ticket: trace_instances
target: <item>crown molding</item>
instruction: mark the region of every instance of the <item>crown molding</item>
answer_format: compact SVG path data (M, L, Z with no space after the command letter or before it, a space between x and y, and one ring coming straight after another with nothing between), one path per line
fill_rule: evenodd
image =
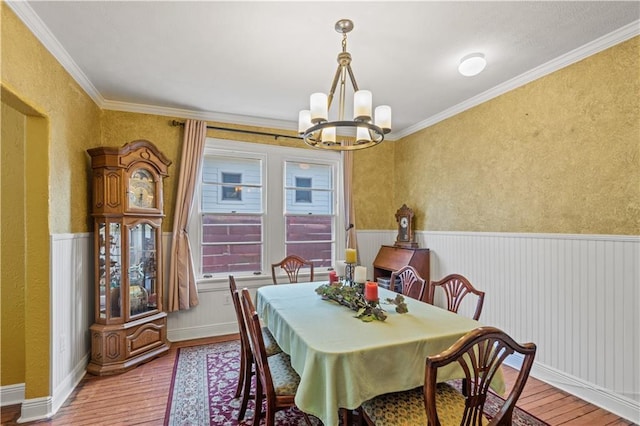
M9 6L23 22L27 27L81 87L93 100L101 109L104 102L103 97L68 53L51 32L49 29L26 1L5 1Z
M103 104L102 108L106 110L140 113L187 119L192 119L242 125L267 128L275 128L285 130L297 130L297 123L292 121L279 120L249 116L233 114L204 111L199 111L142 104L105 100Z
M518 76L454 106L449 108L395 134L395 138L402 138L453 116L533 81L570 65L640 34L640 19L629 24L573 50L548 62L530 70Z

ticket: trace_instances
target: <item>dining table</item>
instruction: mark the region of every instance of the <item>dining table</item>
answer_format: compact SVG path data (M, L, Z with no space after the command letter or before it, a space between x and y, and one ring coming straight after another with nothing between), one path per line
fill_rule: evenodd
M366 322L355 317L355 311L317 294L316 289L327 282L309 282L304 283L269 285L257 289L255 305L257 312L284 352L290 356L292 366L301 378L294 401L299 409L320 419L326 426L339 424L341 408L351 410L358 408L363 402L381 394L412 389L423 385L426 358L444 351L469 331L481 326L479 322L427 303L405 297L408 313L397 313L393 304L386 302L387 298L394 299L397 293L379 287L380 306L386 311L387 320ZM438 370L438 382L464 377L456 362ZM503 376L500 371L494 378L491 386L497 393L503 393L505 388Z

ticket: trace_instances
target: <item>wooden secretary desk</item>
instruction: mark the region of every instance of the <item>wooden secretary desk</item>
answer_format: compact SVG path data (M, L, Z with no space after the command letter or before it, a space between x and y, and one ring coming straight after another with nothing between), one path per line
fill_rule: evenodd
M381 278L389 278L392 272L397 270L407 265L414 267L420 276L425 279L427 283L430 281L430 251L426 248L408 248L386 245L382 245L374 260L373 265L374 270L373 275L374 280Z

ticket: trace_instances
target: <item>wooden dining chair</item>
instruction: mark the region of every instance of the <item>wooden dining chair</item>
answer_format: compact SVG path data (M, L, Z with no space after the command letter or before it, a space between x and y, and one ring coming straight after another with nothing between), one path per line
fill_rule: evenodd
M418 425L440 426L442 424L461 425L510 425L514 409L527 380L535 357L536 347L534 343L519 344L504 332L494 327L480 327L469 332L448 349L437 355L427 357L426 361L424 386L408 391L386 394L365 402L360 410L364 419L369 426ZM484 416L484 407L492 378L501 366L506 357L515 353L522 355L523 361L517 379L499 410L490 420ZM465 373L459 390L450 383L437 383L437 370L444 367L457 362Z
M279 262L271 265L273 283L278 285L276 271L280 269L284 270L288 277L290 283L298 283L298 276L301 269L309 268L310 276L309 281L314 281L314 267L313 262L302 258L296 255L289 255Z
M390 279L391 286L395 286L396 279L400 278L401 287L401 291L403 295L419 300L424 301L426 286L426 280L419 275L416 269L411 266L407 265L396 271L392 272Z
M261 331L261 323L252 301L249 291L245 288L241 291L241 296L244 318L248 332L251 349L255 362L257 378L256 382L255 405L253 425L259 426L264 413L267 426L275 426L275 412L281 410L295 406L294 398L301 379L291 365L289 355L283 352L267 357L265 345ZM310 419L303 413L305 419L308 425L311 425ZM266 411L262 413L264 400L266 404Z
M250 391L252 379L254 372L254 359L251 350L248 333L240 300L239 292L236 285L234 277L229 274L229 286L238 324L240 339L240 366L238 382L235 393L234 398L242 397L240 408L238 415L238 421L243 421L249 401L253 396ZM283 352L269 331L266 327L261 327L261 331L267 356L271 356Z
M447 301L447 310L457 313L463 299L470 293L477 295L477 302L475 312L473 316L473 320L478 320L482 311L485 293L475 288L468 279L461 275L457 274L451 274L438 281L431 281L428 290L428 295L426 299L427 303L434 304L435 294L436 288L441 287L444 291Z

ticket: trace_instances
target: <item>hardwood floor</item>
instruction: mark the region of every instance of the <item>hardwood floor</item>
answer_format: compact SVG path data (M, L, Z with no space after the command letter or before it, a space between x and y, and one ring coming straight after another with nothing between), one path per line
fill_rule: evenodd
M53 418L36 422L20 423L20 425L90 426L103 425L159 425L163 424L175 358L179 347L238 339L237 335L219 337L173 343L168 354L122 374L114 376L98 377L87 374ZM530 413L552 425L632 425L633 423L581 400L534 378L530 377L517 405ZM18 425L17 421L20 415L20 405L15 405L1 408L1 425ZM505 366L505 378L507 387L512 386L518 372Z

